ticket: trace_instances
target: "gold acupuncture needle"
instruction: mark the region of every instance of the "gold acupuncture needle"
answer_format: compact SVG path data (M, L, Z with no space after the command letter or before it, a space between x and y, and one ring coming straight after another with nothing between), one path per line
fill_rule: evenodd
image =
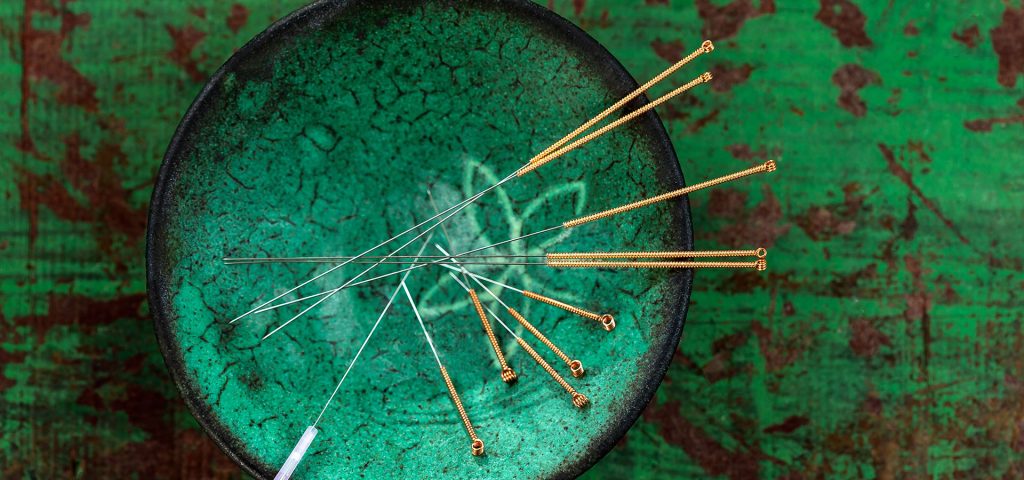
M344 373L314 422L308 426L276 475L274 480L288 480L301 461L312 442L318 432L317 427L321 419L336 396L347 377L384 317L390 309L396 297L405 285L406 280L411 272L407 272L402 277L399 284L390 296L385 306L357 351L348 365ZM424 243L418 253L422 253L428 243Z
M639 251L625 252L561 252L542 254L531 254L468 256L460 255L410 256L387 263L402 264L417 263L418 259L431 258L438 258L454 261L461 258L461 264L480 264L503 265L504 263L489 261L509 258L544 259L549 261L566 260L657 258L700 258L723 257L753 257L764 258L768 252L763 248L744 250L718 250L696 251L661 251L643 252ZM293 260L304 262L312 262L312 258L298 257ZM485 259L489 262L473 262L478 259ZM292 259L278 258L279 262Z
M518 377L514 370L508 364L500 344L486 315L477 294L472 288L467 291L475 311L481 320L484 331L494 351L500 367L500 374L502 381L509 385L516 383ZM442 225L442 230L450 247L453 243L451 237L446 228L446 226ZM427 192L430 203L436 211L437 206L429 189Z
M573 405L581 409L586 407L589 403L589 399L575 389L528 344L522 338L517 335L492 311L488 308L487 310L495 320L515 338L517 342L531 357L540 366L561 386L571 395ZM462 287L468 291L469 287L460 280L452 271L448 274Z
M523 240L527 238L561 229L569 229L601 219L688 194L700 190L713 187L734 180L758 173L767 173L775 171L777 167L772 159L761 165L686 187L650 198L634 202L618 207L566 221L559 225L550 227L513 238L457 254L456 257L467 257L477 252L493 248L498 246ZM224 262L230 264L269 263L328 263L358 258L359 257L287 257L223 258ZM445 261L448 257L442 257L433 264ZM391 257L394 258L409 258L409 255ZM482 255L478 258L494 257ZM421 258L438 258L426 256ZM508 257L506 254L499 257Z
M488 338L497 357L501 370L501 379L506 383L510 385L515 383L518 377L514 370L508 365L500 344L485 313L482 305L476 293L473 289L468 289L467 291L471 299L472 304L480 319L484 328L485 333Z
M700 84L709 82L713 77L709 72L705 73L676 89L606 125L564 147L558 149L539 159L532 161L515 173L518 176L522 176L565 154L603 135L609 131L622 125L653 109L674 97Z
M748 256L752 257L765 258L767 254L767 250L763 248L748 250L722 250L700 251L667 251L645 252L574 252L548 253L543 256L549 261L566 260L618 259L647 258L697 258L720 257L741 257Z
M653 257L673 255L682 258L687 258L711 256L756 256L756 250L738 250L734 251L696 251L674 252L623 252L601 253L570 253L525 254L447 255L396 255L389 258L394 259L421 259L425 260L434 259L441 259L445 261L455 258L471 261L476 260L504 259L511 258L526 258L533 259L554 256L569 256L596 255L602 258L621 258L643 256ZM326 256L322 257L252 257L248 258L236 257L231 258L230 262L243 263L331 263L352 257L337 257ZM364 256L361 260L365 262L377 258L383 258L379 256Z
M763 259L768 251L762 248L748 250L695 251L613 252L570 252L550 253L542 255L528 256L527 260L544 260L542 261L499 261L497 256L493 260L477 262L471 257L451 255L444 258L463 265L489 265L496 266L519 265L540 265L556 267L562 267L569 263L593 266L600 264L607 265L602 268L698 268L759 267L752 262L676 262L654 261L637 261L633 259L668 259L738 257L748 256ZM406 265L419 263L418 259L406 259L383 262L389 264ZM611 259L627 259L631 261L597 261L588 262L584 260L608 260ZM692 264L695 266L684 266L675 264ZM431 263L447 263L443 260Z
M657 252L604 252L582 253L558 253L543 255L545 262L488 262L462 261L462 265L506 266L511 265L534 266L546 266L560 268L753 268L760 271L765 270L767 266L764 258L767 252L764 248L749 250ZM733 256L757 256L759 260L747 262L631 262L583 261L588 258L686 258L726 257ZM607 331L614 328L614 319L609 315L598 315L532 292L522 291L523 295L528 297L602 323ZM459 258L472 258L468 254L490 246L455 255L446 256L428 263L416 263L403 269L354 283L348 286L357 286L411 270L432 265L444 265L447 261ZM275 309L314 298L322 297L334 293L335 289L318 293L262 308L257 313ZM278 262L318 262L314 258L297 257L293 258L268 258L263 260ZM410 261L381 261L377 263L408 265ZM526 236L546 231L542 230Z
M457 410L467 432L471 440L471 453L475 456L479 456L484 454L484 442L478 437L459 396L457 391L446 369L441 361L434 345L418 310L416 303L404 282L401 286L405 292L419 324L438 365L443 378L451 398Z
M569 367L570 371L574 377L582 377L585 373L582 363L578 360L572 359L567 355L528 321L527 321L523 315L508 305L490 290L488 287L475 277L470 277L479 285L493 298L501 304L519 323L544 344ZM465 268L460 266L464 280L469 272ZM435 247L445 254L449 254L443 248L435 244ZM458 261L454 262L458 265Z
M546 262L547 266L558 268L614 268L618 269L625 268L681 269L711 268L715 269L722 268L749 268L764 272L767 267L766 260L762 258L757 260L746 262L726 261L706 262L684 261L613 261L561 260L554 260Z
M671 98L697 85L711 80L711 73L704 73L699 77L646 105L564 147L537 161L529 162L521 168L469 198L397 235L390 238L353 258L335 266L309 279L237 317L229 323L234 322L251 314L273 302L311 282L328 274L409 232L447 212L445 216L405 243L340 286L325 294L309 307L282 324L279 328L269 333L266 338L302 316L378 266L390 257L433 230L464 209L488 192L515 178L519 177L590 141L634 119Z
M456 271L461 271L477 280L482 280L521 294L531 299L559 308L568 312L587 319L599 322L606 331L610 331L614 329L616 325L614 317L610 314L597 314L565 303L536 293L516 288L503 283L473 272L469 272L447 264L440 264L444 267Z
M541 159L590 128L609 115L622 107L627 103L643 93L656 84L702 54L711 52L714 48L713 44L709 39L702 43L701 47L691 53L620 100L567 135L538 154L529 161L531 163Z
M768 173L773 172L778 168L774 160L768 160L763 164L727 175L638 201L600 212L565 222L561 225L567 229L573 228L591 222L667 200L679 197L697 191L758 173Z

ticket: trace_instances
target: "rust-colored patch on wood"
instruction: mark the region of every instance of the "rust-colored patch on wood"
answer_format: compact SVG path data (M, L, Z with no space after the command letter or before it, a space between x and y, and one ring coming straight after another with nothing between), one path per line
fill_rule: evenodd
M753 67L748 64L743 64L735 67L725 64L716 64L710 70L714 79L710 84L713 91L720 92L728 92L735 86L743 83L747 81L753 71Z
M226 25L233 33L237 34L243 26L244 27L247 23L249 18L250 12L243 4L236 3L231 6L229 14L226 20Z
M101 326L126 318L142 319L140 309L146 298L146 294L133 294L105 300L99 300L86 296L74 294L50 294L46 314L22 316L13 318L14 324L30 326L41 343L51 328L63 325L73 325L87 334Z
M1008 6L1003 14L1001 23L990 31L993 48L998 57L999 68L997 78L998 82L1005 87L1012 87L1016 85L1017 76L1024 73L1024 8L1017 9Z
M1019 123L1024 123L1024 115L1019 115L1015 116L979 119L964 121L964 127L970 131L983 133L992 131L995 125L1007 125Z
M751 209L745 206L745 194L740 194L727 205L721 207L715 206L716 210L711 214L730 219L729 224L713 235L715 239L730 248L740 248L744 245L748 246L753 245L766 248L772 247L777 239L789 231L791 227L790 223L784 221L780 203L769 185L762 185L763 199ZM739 207L740 203L735 200L744 199L743 208Z
M199 82L203 80L207 76L199 69L199 62L206 59L205 53L198 58L193 58L193 52L198 45L206 37L206 33L198 30L190 25L179 28L169 24L164 27L173 40L173 49L166 54L168 58L184 70L192 81Z
M872 47L872 42L865 32L866 17L857 5L849 0L820 0L820 10L815 14L815 19L832 30L840 42L845 47Z
M887 347L891 346L891 338L878 330L872 321L862 318L850 320L849 324L851 333L849 344L852 351L857 355L861 357L871 357L878 353L879 349L883 346Z
M643 414L645 420L656 424L659 434L667 443L680 447L709 475L723 476L735 480L742 480L759 477L760 470L759 459L760 455L755 452L733 451L726 448L713 437L683 417L679 413L681 403L676 399L662 405L650 404Z
M878 146L888 166L889 172L903 182L925 206L935 214L956 236L964 245L969 245L970 241L966 237L946 215L942 213L935 201L925 196L923 192L913 181L911 173L898 163L892 150L887 146L883 144L879 144Z
M838 98L838 105L852 114L859 117L864 116L867 111L867 106L864 100L859 96L859 90L871 84L877 84L881 82L881 77L875 72L855 64L847 64L838 68L831 77L832 82L840 88L840 94Z
M978 25L975 24L965 28L958 32L953 32L952 37L955 40L972 49L976 47L980 39L980 31Z
M751 0L734 0L722 6L718 6L710 0L695 0L698 14L704 22L702 31L706 39L718 40L735 36L746 21L767 14L774 13L776 9L774 0L761 0L757 8Z
M55 84L58 88L55 98L59 103L80 107L88 112L97 112L99 104L95 94L96 86L61 55L64 50L73 48L67 40L75 29L88 26L91 21L91 14L74 14L65 7L71 0L65 0L60 9L44 0L25 0L20 35L21 59L22 66L20 87L21 91L20 113L21 135L17 143L19 150L38 154L30 130L29 103L35 98L32 85L35 81L46 80ZM60 18L59 30L48 30L36 28L36 18L49 16Z
M802 427L807 425L810 423L810 419L804 416L798 416L794 415L786 418L784 421L778 424L772 425L764 429L764 433L773 434L786 434L791 433Z
M573 7L575 16L581 15L586 5L586 0L572 0Z
M655 53L661 58L671 63L675 63L681 59L683 54L684 46L680 40L662 41L659 37L651 42L651 46Z

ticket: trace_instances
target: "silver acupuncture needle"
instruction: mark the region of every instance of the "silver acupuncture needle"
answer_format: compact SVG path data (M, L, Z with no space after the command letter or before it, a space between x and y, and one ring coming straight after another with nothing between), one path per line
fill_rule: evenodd
M275 333L277 333L310 310L323 303L343 290L360 277L366 274L388 259L388 257L384 257L360 272L356 275L348 279L342 286L330 291L318 300L294 316L290 318L268 334L265 335L262 340L265 340ZM391 255L395 254L408 247L418 239L430 232L439 225L464 209L470 205L465 204L443 218L439 221L415 236L408 242L403 244L392 252ZM497 187L512 177L511 176L489 187L488 190Z
M499 324L515 338L518 340L523 340L514 332L487 306L483 305L484 307ZM463 288L468 292L470 290L468 286L461 281L453 272L449 272L449 275Z
M407 272L401 279L399 286L394 290L384 308L349 364L340 380L318 416L311 426L308 426L277 474L274 480L288 480L301 461L318 432L316 427L343 384L352 368L355 364L384 317L392 305L395 298L405 283L408 276L411 272ZM422 253L430 240L426 240L418 253Z
M383 246L404 235L429 222L447 212L457 209L439 222L439 223L432 226L412 240L413 241L430 231L440 223L461 210L481 197L488 192L496 188L515 177L514 173L507 177L469 198L424 221L419 223L408 229L374 246L358 255L327 270L299 284L233 319L228 323L233 323L253 313L257 310L332 272L357 259ZM409 244L407 243L395 251L394 254ZM376 264L370 267L371 270Z
M442 230L444 234L446 240L450 248L454 251L454 246L453 241L449 233L446 228L446 226L442 225ZM428 189L427 193L430 202L435 211L439 210L438 209L437 205L432 195L432 192ZM442 250L442 253L450 258L452 256L446 251ZM465 274L463 274L464 281L466 279Z
M342 289L356 286L368 283L402 273L411 270L441 263L449 260L449 256L426 263L416 264L406 268L384 274L337 288L324 291L311 295L270 306L266 306L256 309L251 313L260 313L303 301L314 298L322 297L333 294ZM558 226L547 229L534 232L515 238L499 242L455 255L455 257L470 255L476 252L506 244L557 229L562 227Z
M397 295L405 285L406 280L412 271L406 271L402 277L398 286L393 292L381 313L345 371L334 391L324 406L314 423L313 426L317 426L328 407L335 397L344 381L378 326L392 305L394 300ZM418 253L422 253L425 249L429 242L431 235L420 248Z

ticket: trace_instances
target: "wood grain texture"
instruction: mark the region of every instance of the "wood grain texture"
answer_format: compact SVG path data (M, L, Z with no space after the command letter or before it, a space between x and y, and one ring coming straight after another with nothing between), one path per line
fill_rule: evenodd
M558 0L547 4L597 37L642 82L710 37L718 49L702 61L717 77L710 92L673 101L661 110L690 183L777 158L780 168L769 181L743 182L692 198L699 249L770 246L770 274L698 272L690 318L672 370L644 416L614 451L589 473L594 478L662 478L666 477L767 478L1024 477L1024 366L1022 324L1024 181L1020 167L1024 120L1024 9L1019 2L943 2L714 0ZM238 469L198 430L168 379L150 326L145 298L143 234L152 181L173 129L208 75L247 39L304 2L292 0L148 2L25 0L0 3L0 105L6 117L0 128L0 477L18 478L238 478Z

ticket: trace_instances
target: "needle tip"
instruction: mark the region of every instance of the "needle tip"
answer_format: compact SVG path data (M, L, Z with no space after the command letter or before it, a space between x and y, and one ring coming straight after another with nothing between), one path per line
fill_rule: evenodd
M711 81L713 77L711 73L710 72L706 72L700 76L701 81L706 83L707 82Z
M709 40L705 40L702 44L701 48L703 49L704 53L708 53L713 52L714 48L713 42Z
M764 165L766 172L772 172L776 170L777 168L776 162L773 160L768 160Z

